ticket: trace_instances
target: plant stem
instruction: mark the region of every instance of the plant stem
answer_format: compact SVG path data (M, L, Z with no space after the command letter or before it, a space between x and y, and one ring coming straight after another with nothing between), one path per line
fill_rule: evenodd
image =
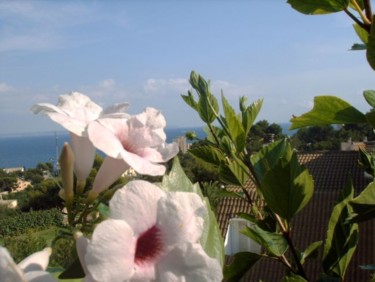
M367 25L371 25L371 20L370 21L364 13L363 15L363 12L361 8L358 4L356 0L352 0L353 5L354 3L355 8L362 19L364 24ZM371 17L369 18L371 19Z
M363 23L359 20L346 8L345 7L344 11L352 20L364 29L369 32L370 32L370 26Z
M307 280L307 277L304 269L299 259L295 248L294 247L293 243L291 240L289 231L287 227L285 227L285 226L280 217L280 216L275 213L274 214L276 219L282 231L282 233L289 247L297 267L297 271L296 273Z
M363 2L365 10L366 16L368 19L372 19L372 14L371 1L369 0L364 0Z

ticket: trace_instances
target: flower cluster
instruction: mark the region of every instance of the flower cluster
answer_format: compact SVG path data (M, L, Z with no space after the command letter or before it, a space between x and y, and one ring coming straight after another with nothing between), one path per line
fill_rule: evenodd
M128 103L116 104L104 110L82 93L74 92L60 97L57 106L45 103L34 105L31 110L35 113L45 114L70 132L71 144L64 144L60 159L60 173L63 185L60 195L65 201L68 223L73 230L80 262L85 275L84 280L93 282L120 281L221 281L223 277L220 262L215 258L211 258L199 242L207 225L208 210L200 195L192 192L165 191L156 185L142 180L132 180L114 193L103 194L129 167L140 174L155 176L165 174L166 169L163 163L174 157L179 152L177 143L167 144L164 130L166 122L162 114L154 108L148 108L136 115L127 114ZM16 266L5 248L0 248L0 277L6 281L55 281L45 270L48 264L50 249L35 253ZM86 188L86 180L92 170L96 149L102 151L106 156L95 177L92 187ZM110 194L107 218L97 218L92 215L104 198L97 196Z

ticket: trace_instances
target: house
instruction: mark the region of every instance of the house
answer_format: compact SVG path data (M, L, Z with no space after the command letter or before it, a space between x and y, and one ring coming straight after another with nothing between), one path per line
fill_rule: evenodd
M334 205L342 189L347 182L349 175L352 179L356 191L356 195L360 193L368 184L370 180L364 176L364 171L358 164L358 152L354 151L328 151L322 152L298 153L298 157L301 164L305 165L313 177L315 186L315 191L312 199L308 205L295 217L292 223L292 239L297 249L304 250L310 243L325 239L329 219ZM375 264L375 222L370 220L359 225L360 233L359 244L346 274L346 281L369 281L370 275L370 271L362 270L359 265ZM280 263L267 259L263 259L256 264L246 275L242 281L280 281L284 274L284 268ZM226 198L219 204L218 211L218 220L223 236L227 233L228 224L230 219L234 217L240 212L249 212L251 207L245 200L232 198ZM310 260L305 264L305 268L310 281L316 281L322 272L321 261L317 260ZM254 191L254 184L248 183L248 189L254 199L256 198ZM229 190L239 190L235 187L229 187ZM320 258L322 253L321 247Z

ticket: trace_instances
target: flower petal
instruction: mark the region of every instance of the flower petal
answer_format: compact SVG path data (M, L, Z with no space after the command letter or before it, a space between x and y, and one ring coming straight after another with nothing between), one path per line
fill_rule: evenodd
M0 247L0 273L1 281L8 282L22 282L23 280L23 274L21 270L15 263L11 257L7 249L3 247Z
M160 261L157 267L157 277L156 281L179 281L183 282L187 281L204 282L216 282L222 281L223 277L221 266L218 261L208 256L204 251L200 244L185 243L177 246L162 259Z
M76 176L78 180L86 180L89 175L92 169L96 153L96 149L89 139L86 137L82 137L72 133L70 133L72 149L74 153L75 157L74 170Z
M115 159L110 157L106 157L101 165L97 174L95 177L92 189L92 191L98 194L105 190L117 180L130 166L121 159Z
M37 252L34 253L22 260L18 265L24 272L35 271L42 271L46 270L47 267L49 262L49 258L52 252L52 248L45 248L44 250Z
M154 176L162 175L165 173L166 169L164 165L158 164L153 163L142 157L137 154L131 153L124 150L120 153L120 155L124 161L125 162L137 172L137 173L142 174Z
M87 268L93 279L97 281L126 281L133 275L134 269L134 260L136 240L131 229L127 223L120 220L109 219L100 223L94 230L91 241L87 247L87 251L85 257Z
M110 217L116 219L120 219L127 222L133 230L136 237L156 224L157 217L157 203L160 198L165 197L165 193L157 186L146 181L139 180L135 180L130 182L125 186L117 191L112 198L109 205L110 207Z
M58 282L50 274L44 271L30 271L32 272L28 272L25 274L25 278L27 282Z
M160 226L167 231L162 233L167 245L172 246L184 242L189 242L196 243L200 238L203 231L204 217L207 212L203 202L197 194L185 192L171 192L166 195L168 196L159 200L158 205L158 211L157 215L158 219L158 226Z

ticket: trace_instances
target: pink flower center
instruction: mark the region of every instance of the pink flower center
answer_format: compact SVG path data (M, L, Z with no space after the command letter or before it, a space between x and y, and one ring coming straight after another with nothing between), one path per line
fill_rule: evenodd
M159 256L163 248L162 241L160 237L160 231L158 227L154 225L154 226L149 229L140 235L137 241L135 256L135 263L137 264L146 263L153 260Z

